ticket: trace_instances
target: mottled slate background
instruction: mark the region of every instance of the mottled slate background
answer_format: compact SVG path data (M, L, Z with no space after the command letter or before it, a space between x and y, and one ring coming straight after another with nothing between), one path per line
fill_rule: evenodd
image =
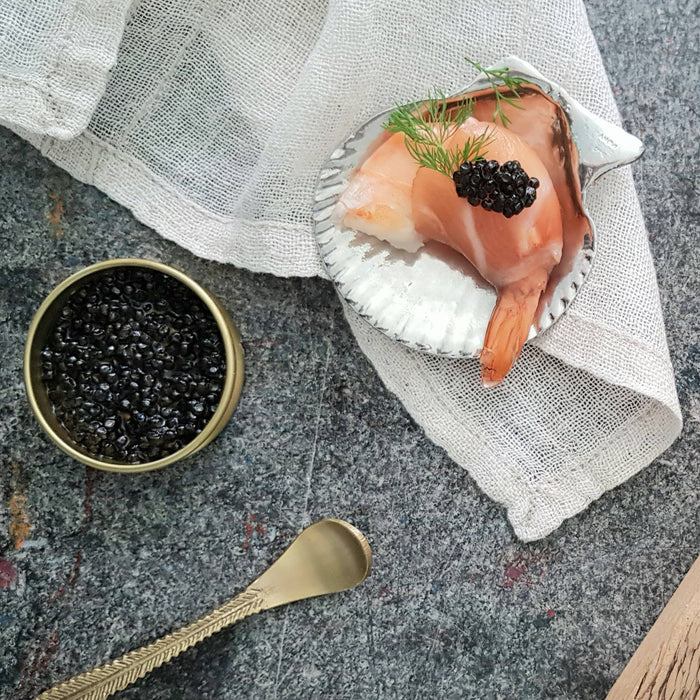
M0 592L0 696L28 699L57 681L148 642L227 600L275 558L303 524L327 514L349 519L366 532L375 552L375 569L366 584L352 592L264 613L212 638L122 694L119 698L361 698L365 697L526 698L602 698L700 551L698 516L700 388L698 210L698 1L587 0L586 5L627 127L646 141L647 154L634 170L648 224L685 423L683 437L655 463L541 542L525 545L514 539L502 509L480 494L469 477L429 441L380 382L352 339L330 285L320 280L282 280L199 260L137 223L128 212L91 187L78 184L10 132L0 131ZM71 270L104 258L129 255L155 257L184 268L218 295L241 327L247 358L246 382L238 412L218 440L192 460L159 472L129 477L87 470L57 451L39 430L24 399L21 371L22 344L32 314L46 293ZM31 524L22 548L14 547L27 521Z

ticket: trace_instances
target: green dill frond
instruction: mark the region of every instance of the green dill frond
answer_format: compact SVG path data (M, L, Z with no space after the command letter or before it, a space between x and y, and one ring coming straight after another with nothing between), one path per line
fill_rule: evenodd
M517 89L527 82L525 79L511 76L508 68L490 69L486 69L479 64L465 56L465 60L480 72L484 74L491 84L494 90L494 95L496 104L493 116L493 121L500 119L502 125L506 127L512 122L503 111L503 102L519 110L524 108L519 101L521 99ZM499 91L499 86L504 86L509 89L510 94Z
M435 144L417 143L409 139L405 141L408 152L420 166L435 170L449 177L457 170L461 164L467 161L473 161L482 160L487 147L493 139L489 130L481 134L467 139L461 148L447 149L441 144Z
M470 98L466 98L455 104L450 105L447 97L442 91L436 90L425 100L405 105L398 105L392 112L382 128L393 133L403 133L406 147L409 153L420 166L430 168L450 177L464 160L476 160L482 158L485 148L492 139L487 133L468 139L462 148L449 150L443 145L474 112L474 101Z
M479 135L469 138L462 148L447 149L444 144L474 112L475 105L472 98L466 97L452 105L443 91L435 90L425 100L404 105L397 105L383 125L384 130L394 133L403 133L407 151L421 167L430 168L451 177L463 162L483 159L488 146L494 139L491 129ZM505 128L511 121L503 111L503 103L522 110L518 88L528 81L509 75L509 68L486 69L471 59L465 58L471 65L486 76L493 88L496 105L493 117L494 124L498 118ZM506 91L500 92L498 87L506 86Z

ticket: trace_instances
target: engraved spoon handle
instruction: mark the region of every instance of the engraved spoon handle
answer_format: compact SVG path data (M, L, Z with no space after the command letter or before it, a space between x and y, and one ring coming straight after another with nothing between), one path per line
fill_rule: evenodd
M204 617L148 645L127 653L121 657L102 666L79 675L46 691L38 696L36 700L102 700L121 690L191 647L222 629L244 618L261 610L264 602L264 595L256 589L248 588L235 598Z

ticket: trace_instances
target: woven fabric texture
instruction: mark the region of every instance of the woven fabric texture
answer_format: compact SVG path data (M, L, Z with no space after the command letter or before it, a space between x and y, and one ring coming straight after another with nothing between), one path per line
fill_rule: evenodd
M453 3L436 0L240 0L145 0L105 3L94 0L27 3L0 0L0 33L12 39L0 46L0 118L77 178L99 187L165 236L201 256L279 275L324 275L311 230L311 206L318 170L333 148L366 119L394 103L422 97L436 85L448 92L467 85L477 74L464 60L465 54L485 65L509 54L522 57L598 115L619 124L620 119L581 0L549 0ZM525 540L538 539L656 458L679 434L681 422L651 256L630 169L604 175L591 192L588 206L597 225L598 247L594 270L564 318L530 344L503 385L487 392L479 387L477 361L429 357L396 345L347 310L348 319L360 345L385 382L427 432L493 498L505 504L516 535Z

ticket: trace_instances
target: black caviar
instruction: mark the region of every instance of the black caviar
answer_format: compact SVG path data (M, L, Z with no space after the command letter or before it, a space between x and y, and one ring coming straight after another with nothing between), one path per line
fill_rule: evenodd
M472 206L480 206L485 210L503 214L507 218L519 214L523 209L532 205L536 198L536 191L540 184L537 178L531 178L522 168L519 161L507 161L501 165L495 160L464 161L453 175L457 193L461 197L465 197Z
M225 379L225 353L220 332L212 313L194 292L172 276L149 268L121 267L104 273L96 273L69 295L41 352L41 373L55 415L77 444L94 457L122 463L144 463L168 456L188 443L200 433L218 407Z

